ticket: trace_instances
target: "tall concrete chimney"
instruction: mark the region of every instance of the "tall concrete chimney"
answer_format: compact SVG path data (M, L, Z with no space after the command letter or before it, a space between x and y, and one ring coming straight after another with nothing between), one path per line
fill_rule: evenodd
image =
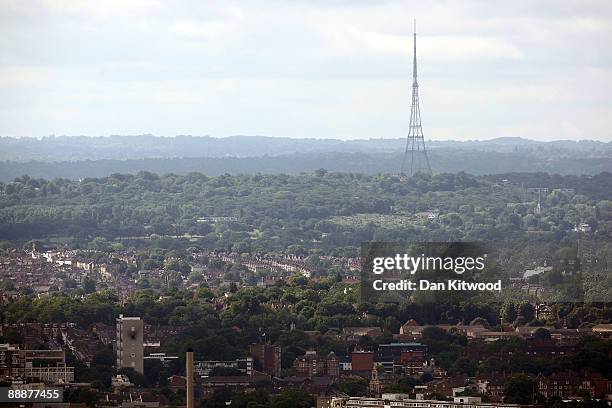
M187 408L195 408L194 401L194 354L192 349L188 349L186 353L186 392Z

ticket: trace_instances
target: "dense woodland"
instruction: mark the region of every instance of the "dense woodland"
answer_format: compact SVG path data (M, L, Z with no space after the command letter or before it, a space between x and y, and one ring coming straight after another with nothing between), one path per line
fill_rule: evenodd
M151 237L161 239L189 234L197 238L187 241L203 248L255 252L328 253L353 254L361 242L375 240L452 241L521 241L560 242L578 239L573 229L578 223L588 223L592 228L591 239L610 240L612 232L612 173L602 173L596 176L552 176L542 173L476 177L464 173L415 176L407 179L387 174L373 176L348 173L334 173L321 169L314 173L295 175L224 175L213 177L194 172L184 176L169 174L161 176L144 171L136 175L118 174L103 178L87 178L80 181L35 179L24 175L9 183L0 183L0 238L7 240L62 238L78 247L98 237L111 240L123 237ZM235 217L236 221L218 223L198 222L202 218L211 216ZM547 187L549 192L541 196L541 215L535 212L538 196L530 187ZM435 221L419 219L418 214L427 211L440 213ZM574 190L570 192L556 191L563 188Z

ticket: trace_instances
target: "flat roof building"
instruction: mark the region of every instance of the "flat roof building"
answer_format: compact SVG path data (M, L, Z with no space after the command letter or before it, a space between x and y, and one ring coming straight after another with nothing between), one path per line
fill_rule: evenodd
M117 337L116 349L117 357L117 368L131 368L144 375L144 344L143 337L144 327L143 320L139 317L125 317L121 314L116 320Z

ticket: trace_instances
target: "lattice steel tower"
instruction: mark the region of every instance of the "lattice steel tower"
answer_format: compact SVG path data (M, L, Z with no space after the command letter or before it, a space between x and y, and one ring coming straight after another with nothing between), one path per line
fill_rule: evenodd
M414 22L414 41L413 72L412 97L410 122L406 145L405 153L402 161L401 174L407 174L411 176L418 172L428 173L432 173L426 149L421 122L417 76L416 39L416 19Z

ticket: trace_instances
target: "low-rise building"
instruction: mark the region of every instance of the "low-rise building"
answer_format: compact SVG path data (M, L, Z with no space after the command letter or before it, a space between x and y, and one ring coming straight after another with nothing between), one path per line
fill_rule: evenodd
M239 359L226 361L215 360L213 361L194 361L194 372L198 375L203 378L211 376L212 371L216 368L224 368L235 369L245 376L253 376L253 363L254 361L252 357L248 357Z
M452 401L424 400L410 399L407 394L382 394L381 398L351 397L334 397L326 399L326 408L385 408L389 407L400 408L515 408L524 407L527 405L523 405L504 403L484 403L465 397L468 400L462 401Z
M26 381L34 380L52 384L57 383L69 383L74 381L74 367L70 367L66 366L64 350L20 350L18 347L7 344L0 344L0 372L3 377L14 380L19 379Z

